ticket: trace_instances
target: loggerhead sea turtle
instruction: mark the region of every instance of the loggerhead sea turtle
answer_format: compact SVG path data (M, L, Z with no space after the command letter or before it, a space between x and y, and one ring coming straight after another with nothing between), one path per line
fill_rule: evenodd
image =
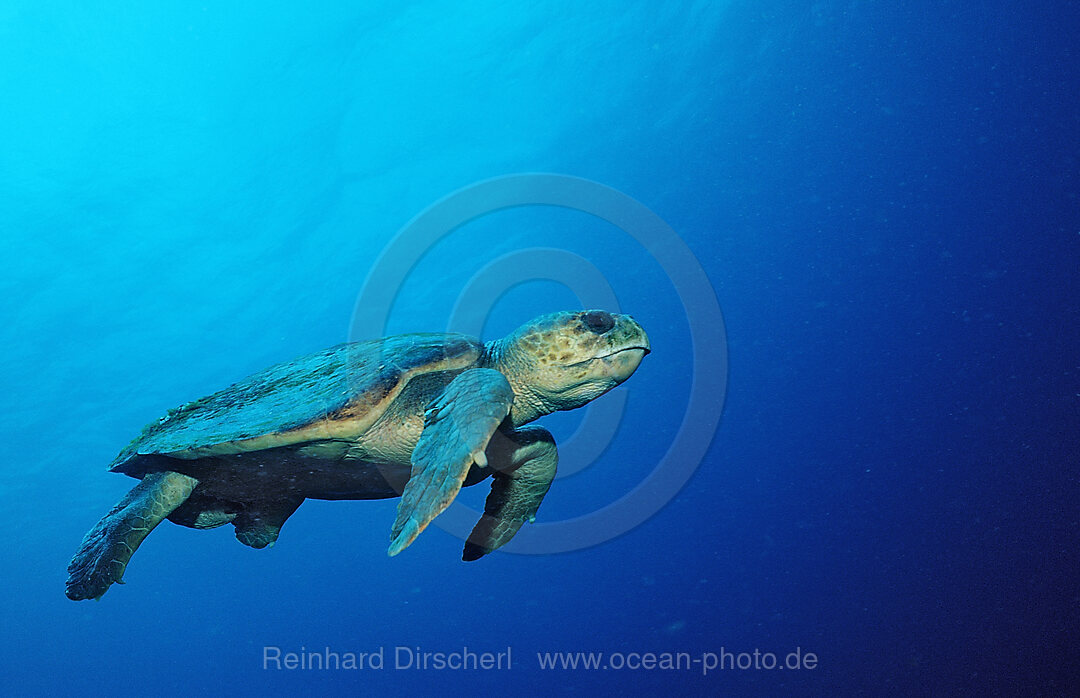
M554 477L558 459L554 438L545 428L522 426L551 412L579 408L629 378L650 349L647 333L630 316L592 310L552 313L533 320L505 338L485 343L464 334L409 334L341 345L270 367L212 395L181 406L146 427L115 459L109 469L141 480L88 534L68 567L67 596L74 600L100 598L113 583L121 582L127 563L144 538L165 518L191 528L211 528L232 522L239 542L257 548L273 545L284 522L305 499L344 500L402 496L391 531L390 556L402 552L453 500L460 488L494 476L483 515L464 546L463 560L475 560L508 542L526 520L532 520Z

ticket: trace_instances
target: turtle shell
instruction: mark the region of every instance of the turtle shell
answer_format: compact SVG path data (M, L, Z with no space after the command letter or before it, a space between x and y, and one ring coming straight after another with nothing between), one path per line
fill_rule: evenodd
M483 347L474 337L457 334L424 333L392 336L376 340L343 344L266 368L218 392L169 411L165 416L149 424L116 458L108 469L119 472L138 472L140 456L164 455L184 459L241 453L328 439L353 439L364 433L383 413L413 376L434 371L461 370L476 365Z

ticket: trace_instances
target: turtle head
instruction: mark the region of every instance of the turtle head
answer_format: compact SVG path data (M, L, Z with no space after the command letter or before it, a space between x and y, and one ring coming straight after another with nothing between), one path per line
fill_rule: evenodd
M521 327L506 338L489 343L488 351L492 364L506 375L515 393L515 402L510 415L514 424L519 425L555 411L573 409L582 406L617 386L631 376L650 349L649 339L643 328L631 316L598 310L559 312L541 316Z

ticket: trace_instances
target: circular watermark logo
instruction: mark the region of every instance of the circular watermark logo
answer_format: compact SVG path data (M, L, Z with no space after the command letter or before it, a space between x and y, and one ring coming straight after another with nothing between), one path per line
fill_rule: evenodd
M672 283L684 309L690 332L692 360L690 393L680 427L663 457L644 479L618 499L586 514L559 521L543 521L543 508L535 523L525 526L500 550L524 554L547 554L581 549L609 541L646 521L676 496L703 460L717 430L726 393L728 362L725 327L717 296L697 258L677 233L648 207L620 191L587 179L558 174L528 173L502 176L469 185L434 203L406 224L383 249L363 284L356 303L349 336L351 342L385 335L395 298L426 252L461 226L493 212L528 206L551 206L582 212L611 223L638 242L652 257ZM584 307L620 312L617 294L597 267L584 257L565 250L535 247L514 251L489 262L469 279L458 297L447 325L479 335L495 302L513 286L533 280L553 281L567 287ZM559 443L559 477L578 471L596 461L614 438L626 407L627 391L614 391L584 407L586 413L573 435ZM463 540L467 540L481 513L455 500L433 523Z

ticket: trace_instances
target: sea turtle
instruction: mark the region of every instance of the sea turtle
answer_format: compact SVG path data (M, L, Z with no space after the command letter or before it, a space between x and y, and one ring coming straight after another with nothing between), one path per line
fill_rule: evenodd
M115 459L109 469L141 480L84 538L68 569L67 596L74 600L100 598L113 583L120 582L129 560L144 538L164 519L193 528L211 528L231 522L240 542L259 549L274 543L284 522L305 499L344 500L402 496L391 531L390 556L400 553L454 498L461 487L494 477L483 515L465 544L463 560L475 560L509 541L525 521L532 520L555 475L558 458L553 436L544 428L522 426L548 413L580 407L628 379L651 348L644 329L628 315L593 310L542 315L505 338L486 343L462 334L408 334L340 345L268 368L208 397L183 405L147 426Z

